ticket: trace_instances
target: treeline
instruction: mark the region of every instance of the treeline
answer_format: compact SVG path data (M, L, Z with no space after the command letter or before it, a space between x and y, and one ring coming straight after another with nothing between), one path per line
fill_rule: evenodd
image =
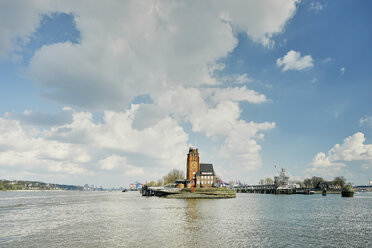
M20 181L0 180L0 189L1 191L12 190L83 190L82 186L69 185L53 184L41 182L33 181Z
M299 181L298 184L300 184L301 187L308 188L319 188L320 184L323 183L324 183L331 187L339 188L343 188L347 183L345 178L341 176L337 177L330 181L328 181L320 177L312 176L314 177L310 178L304 179L304 181Z
M161 186L165 185L172 184L177 180L183 180L185 179L184 172L180 170L174 169L173 169L166 175L156 181L153 180L145 184L151 187Z

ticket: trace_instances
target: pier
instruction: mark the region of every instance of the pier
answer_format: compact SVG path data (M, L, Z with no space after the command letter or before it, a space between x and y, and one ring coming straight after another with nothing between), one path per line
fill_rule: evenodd
M247 185L235 187L237 193L247 193L266 194L291 194L296 193L293 189L285 187L277 187L273 184L271 185Z

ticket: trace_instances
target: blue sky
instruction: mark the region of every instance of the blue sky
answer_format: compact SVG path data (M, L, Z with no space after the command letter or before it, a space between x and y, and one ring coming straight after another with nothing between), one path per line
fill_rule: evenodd
M4 30L0 36L0 178L40 180L50 182L112 186L126 185L136 180L147 181L159 178L173 168L185 170L188 146L199 147L202 161L214 163L216 172L225 180L239 180L254 184L264 177L271 177L275 174L274 165L286 168L293 179L302 179L316 175L329 179L342 175L355 184L366 184L372 177L372 144L371 76L369 60L371 56L371 3L360 1L286 1L281 2L237 1L227 5L218 1L212 2L188 3L112 1L109 5L93 1L88 9L81 3L46 1L42 4L31 1L21 5L11 1L2 3L0 14L0 29Z

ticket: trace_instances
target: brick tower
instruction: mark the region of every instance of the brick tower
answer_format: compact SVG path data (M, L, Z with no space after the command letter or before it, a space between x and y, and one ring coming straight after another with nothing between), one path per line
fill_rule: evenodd
M187 178L185 179L190 180L195 179L195 175L200 169L200 165L198 149L197 148L195 149L190 147L189 150L189 152L187 158L187 167L186 172Z

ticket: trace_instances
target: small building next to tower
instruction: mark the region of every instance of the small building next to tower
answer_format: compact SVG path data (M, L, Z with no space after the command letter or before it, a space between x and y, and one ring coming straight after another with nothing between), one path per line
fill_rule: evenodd
M215 187L216 185L216 176L214 172L213 165L213 164L200 163L199 155L198 150L197 148L191 148L190 146L189 151L187 158L186 180L189 181L193 181L194 185L194 187L200 188L201 187L206 188L211 187Z

